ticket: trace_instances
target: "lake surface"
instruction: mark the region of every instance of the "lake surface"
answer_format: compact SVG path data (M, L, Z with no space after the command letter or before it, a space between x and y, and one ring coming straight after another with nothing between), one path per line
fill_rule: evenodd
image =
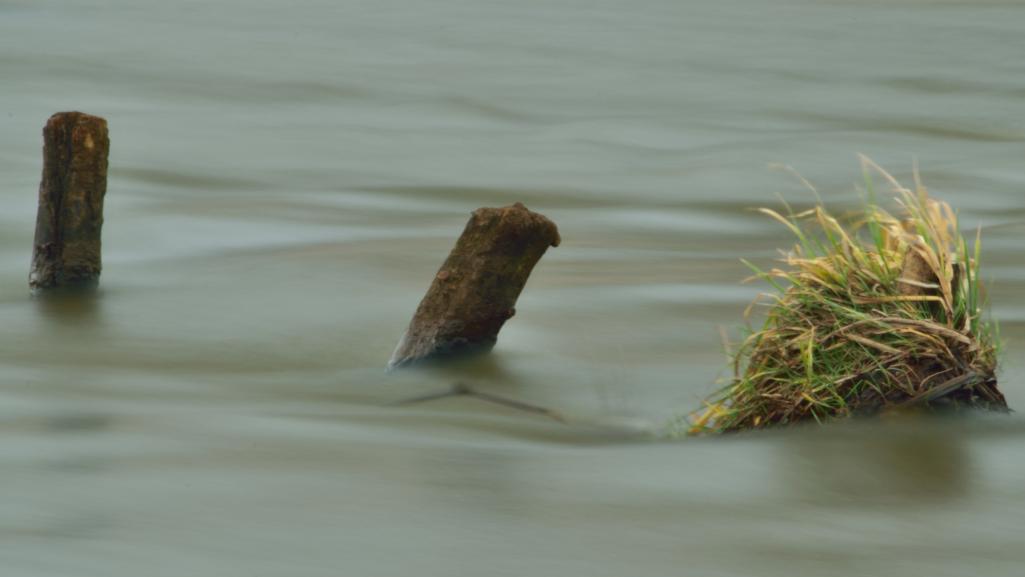
M960 208L965 229L984 226L983 270L1007 344L1001 387L1012 407L1025 408L1025 3L972 1L559 0L301 1L0 0L0 489L0 574L14 577L349 576L628 576L1021 575L1025 569L1025 419L1018 415L953 422L838 426L715 439L652 442L669 418L695 407L726 372L719 327L734 332L759 285L743 285L742 256L767 265L791 240L784 229L748 208L813 200L792 176L769 165L791 164L840 208L856 202L860 151L908 180L915 159L933 193ZM491 356L454 368L385 374L384 366L431 279L473 209L519 201L558 222L564 243L543 257ZM108 118L112 143L102 290L95 298L66 301L30 299L27 280L41 161L41 129L50 113L76 108ZM394 402L442 390L458 379L486 391L560 410L568 424L463 398L398 408Z

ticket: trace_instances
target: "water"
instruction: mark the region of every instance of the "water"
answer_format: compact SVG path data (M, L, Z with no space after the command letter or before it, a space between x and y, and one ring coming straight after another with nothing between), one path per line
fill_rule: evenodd
M0 0L0 489L0 574L11 577L448 575L1020 575L1020 534L1025 505L1025 422L1020 417L802 430L734 438L657 443L647 437L673 415L695 406L725 371L718 328L734 328L758 286L741 285L743 256L766 264L790 240L779 226L746 208L774 203L777 192L798 204L811 200L794 178L769 163L792 164L838 206L856 201L859 151L907 178L915 158L934 193L960 207L966 228L985 226L984 270L1008 346L1001 386L1013 408L1025 406L1023 379L1025 186L1025 3L979 1L668 1L256 1ZM493 356L446 370L384 374L384 365L424 290L473 208L523 202L558 222L565 243L542 258ZM112 143L102 292L85 302L28 299L27 280L43 124L51 112L77 108L109 119ZM389 406L395 401L444 389L455 380L565 412L569 426L462 398L412 407Z

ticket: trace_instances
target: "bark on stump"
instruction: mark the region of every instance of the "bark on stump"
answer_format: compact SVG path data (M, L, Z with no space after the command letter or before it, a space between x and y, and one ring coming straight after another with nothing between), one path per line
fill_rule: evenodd
M78 112L61 112L50 117L44 129L44 159L29 285L35 291L64 287L71 288L89 288L97 285L101 270L101 230L103 222L103 202L106 190L109 142L106 119Z
M495 345L499 330L515 312L514 306L533 268L549 246L559 246L560 238L556 225L544 216L529 210L520 203L501 208L481 208L474 211L464 231L433 281L389 363L389 368L408 366L424 361L487 352Z
M938 278L925 258L913 248L908 248L905 255L900 276L898 280L898 294L905 296L925 296L937 292Z

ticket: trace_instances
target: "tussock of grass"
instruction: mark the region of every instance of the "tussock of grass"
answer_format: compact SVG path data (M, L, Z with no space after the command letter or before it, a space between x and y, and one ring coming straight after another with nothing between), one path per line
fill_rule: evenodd
M980 241L977 235L973 249L958 230L957 216L948 204L931 198L917 179L914 189L905 188L870 160L863 158L869 201L862 212L842 222L820 205L797 214L760 210L791 230L799 242L783 259L784 267L763 271L748 263L757 278L770 282L776 291L751 304L768 304L767 317L761 329L752 331L735 352L733 382L706 401L705 407L689 418L690 433L725 432L839 418L905 408L972 407L1006 410L1006 402L996 386L995 374L999 339L995 325L982 317L982 290L978 277ZM896 216L875 204L871 175L875 171L893 186L900 211Z

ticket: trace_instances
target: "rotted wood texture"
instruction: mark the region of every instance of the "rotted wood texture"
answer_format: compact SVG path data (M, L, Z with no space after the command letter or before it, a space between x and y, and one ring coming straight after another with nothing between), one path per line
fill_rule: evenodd
M31 270L29 280L30 287L35 291L66 287L96 287L101 271L101 232L103 221L103 205L107 182L109 139L106 119L78 112L63 112L52 115L44 129L44 158Z
M917 251L913 248L909 248L905 255L897 287L899 295L910 296L923 296L938 293L938 278L926 259Z
M481 208L474 211L460 238L435 277L389 363L389 368L408 366L427 361L490 351L496 343L498 334L505 322L515 314L515 304L535 265L550 246L559 246L560 238L556 225L549 219L517 203L503 208Z

